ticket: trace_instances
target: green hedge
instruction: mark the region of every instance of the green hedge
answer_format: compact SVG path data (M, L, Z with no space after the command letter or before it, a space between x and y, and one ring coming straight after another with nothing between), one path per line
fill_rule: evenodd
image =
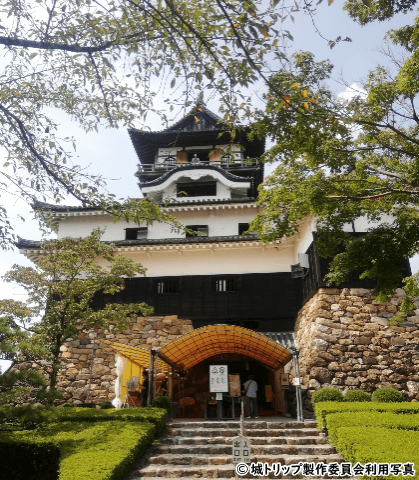
M362 426L354 427L339 427L336 448L346 461L351 462L354 466L358 461L363 465L370 462L385 463L414 463L416 472L415 476L393 476L385 477L386 479L399 478L419 479L419 432L413 431L405 431L376 427L372 427L366 428ZM366 476L361 477L364 479L377 479L377 476Z
M136 407L138 408L120 409L104 409L104 410L80 408L59 408L55 409L58 413L59 419L62 421L81 422L98 422L116 420L126 422L148 422L154 424L156 427L156 434L160 435L166 430L167 414L166 409L156 408Z
M373 412L390 412L400 414L412 414L419 413L419 404L417 403L404 402L400 403L388 403L366 402L320 402L314 406L315 413L318 424L318 428L321 429L326 426L326 416L332 413L368 411Z
M1 458L0 477L4 479L23 480L57 480L59 473L60 449L57 444L47 439L21 438L16 438L11 434L7 435L3 433L0 436L0 446Z
M22 463L21 447L30 442L44 445L46 440L59 448L61 454L59 480L121 480L132 470L136 461L154 440L157 426L144 422L129 422L114 421L91 423L73 422L54 424L31 431L8 432L8 439L12 438L14 445L18 446L16 455ZM46 477L43 473L35 479L54 479L58 477ZM2 449L2 473L6 458L4 458ZM2 441L6 434L0 434L0 442ZM17 480L17 476L8 476L14 480Z
M381 427L390 429L405 430L419 431L419 415L406 415L389 412L373 412L345 412L329 414L326 418L326 426L328 433L328 437L332 443L336 445L338 438L339 429L347 426L356 427L358 426L367 428L374 427Z

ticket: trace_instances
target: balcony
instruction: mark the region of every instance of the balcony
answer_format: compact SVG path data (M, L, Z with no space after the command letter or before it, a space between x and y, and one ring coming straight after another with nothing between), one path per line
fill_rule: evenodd
M158 163L138 166L137 176L142 175L160 175L170 171L176 168L190 167L192 166L203 167L207 166L216 167L227 171L254 170L260 166L260 162L258 158L250 159L234 159L229 155L223 157L219 160L210 160L204 161L197 159L197 158L187 162L177 162L175 157L159 157L159 160L163 158L163 161L159 161Z

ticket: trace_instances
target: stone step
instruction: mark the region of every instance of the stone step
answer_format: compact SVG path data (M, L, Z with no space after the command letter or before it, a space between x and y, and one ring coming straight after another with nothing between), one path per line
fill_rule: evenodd
M235 467L231 462L231 456L228 464L216 464L215 461L208 465L177 465L173 464L157 465L154 464L138 469L131 473L127 480L138 480L144 478L150 479L150 477L181 478L191 477L196 478L235 478ZM330 463L334 462L341 463L343 458L338 454L330 455L308 456L310 455L296 456L297 455L280 457L258 456L257 460L263 463L266 462L270 464L279 462L283 465L288 465L297 464L300 462L319 462ZM271 472L266 478L299 478L290 474L284 477L276 476ZM241 478L253 478L254 476L249 473ZM303 477L301 474L301 478L313 479L315 477ZM214 460L219 457L211 457Z
M191 456L198 455L216 455L223 454L231 456L232 450L232 445L224 444L226 445L166 445L156 446L153 450L153 456L150 460L150 463L163 463L151 460L156 455L162 456L162 458L166 458L166 455L182 455L186 463L194 463ZM313 455L322 454L322 455L335 453L334 447L327 445L272 445L268 444L264 445L256 445L252 444L252 454L257 455L280 455L284 454L291 455L303 455L301 454Z
M244 427L249 429L254 428L258 429L265 428L271 429L308 428L316 428L316 421L307 421L303 422L299 421L275 422L265 421L257 420L259 421L244 420ZM227 420L222 422L216 421L188 422L178 422L174 421L168 424L168 428L174 428L201 429L203 428L207 429L220 428L225 429L229 428L234 429L240 429L240 421L229 421Z
M271 437L247 437L252 441L252 445L296 445L325 444L328 440L323 436L316 435L318 436L296 437L284 437L286 436L278 437L279 436ZM231 437L188 437L166 436L159 440L159 445L229 445L231 448L232 442Z
M244 435L251 437L271 437L276 436L289 437L320 436L322 432L315 428L304 428L270 429L266 428L254 429L249 429L245 428ZM187 437L191 438L196 437L218 437L223 436L232 438L239 435L239 430L220 428L206 429L201 427L201 428L192 429L186 428L169 428L168 433L172 436Z

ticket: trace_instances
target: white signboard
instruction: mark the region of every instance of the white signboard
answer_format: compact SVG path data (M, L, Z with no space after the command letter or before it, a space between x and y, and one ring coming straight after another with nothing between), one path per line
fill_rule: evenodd
M228 365L211 365L209 371L210 389L210 393L223 392L227 393L229 391L228 384Z
M251 463L251 441L247 438L243 436L238 436L232 439L232 459L233 463Z

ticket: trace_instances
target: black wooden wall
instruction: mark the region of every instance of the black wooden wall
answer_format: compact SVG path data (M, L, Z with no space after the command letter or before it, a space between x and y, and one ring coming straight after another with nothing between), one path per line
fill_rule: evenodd
M302 299L303 303L309 300L316 292L320 287L327 287L327 284L323 280L328 271L331 258L324 258L319 256L316 249L315 240L306 252L309 256L310 268L302 281ZM354 271L349 276L349 280L337 286L332 284L331 287L344 288L364 288L371 289L375 287L375 280L370 278L360 279L359 276L363 271ZM409 260L405 259L400 265L403 277L411 276L411 270ZM360 236L363 233L356 233L352 235Z
M136 302L144 302L155 307L155 315L177 315L181 318L192 319L195 328L209 324L228 323L262 331L293 331L295 318L302 304L302 296L301 279L291 279L291 273L280 273L269 273L234 275L204 275L175 277L153 278L142 277L126 280L126 289L115 296L101 294L97 295L94 304L95 308L101 308L105 303L116 302L125 303ZM226 292L217 292L214 287L215 281L221 278L226 279L233 278L237 279L238 291ZM158 283L163 280L177 282L178 288L178 293L158 293Z

